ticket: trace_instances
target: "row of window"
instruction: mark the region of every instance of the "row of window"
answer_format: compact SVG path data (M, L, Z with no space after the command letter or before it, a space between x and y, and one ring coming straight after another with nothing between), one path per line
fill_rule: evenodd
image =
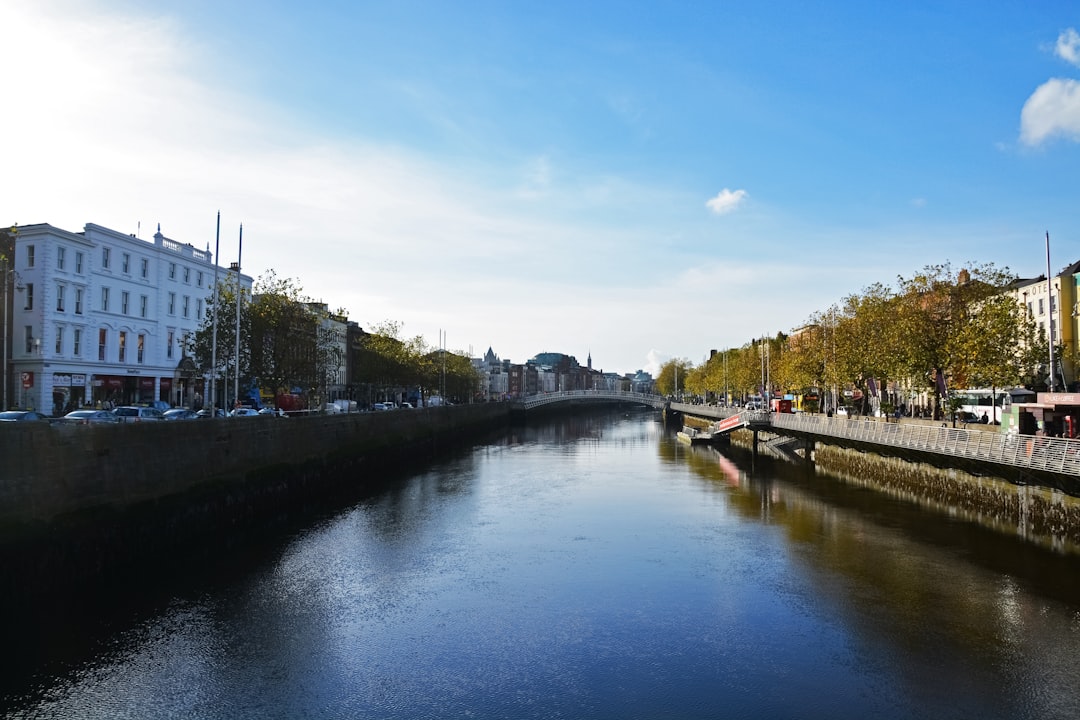
M57 245L56 254L57 269L65 272L67 264L67 247ZM74 254L74 274L82 274L84 266L84 253L77 250ZM131 254L126 252L121 254L120 271L125 274L131 274ZM102 269L111 269L112 253L110 247L102 247ZM35 245L26 245L27 268L35 267ZM149 278L149 259L140 257L140 275L144 280ZM186 266L181 268L183 281L186 285L191 283L192 269ZM177 263L170 261L168 275L170 280L177 280L178 272ZM200 270L195 272L196 286L200 288L204 286L204 272Z
M129 332L117 330L116 361L120 363L128 363ZM82 357L83 347L83 328L71 328L71 357L76 358ZM109 331L101 327L98 331L98 362L108 362L107 354ZM66 347L66 326L57 325L55 335L55 354L63 357ZM146 334L138 334L136 338L135 353L135 362L142 365L145 361L146 343ZM25 327L25 346L27 354L36 352L39 341L33 337L33 325ZM174 331L169 331L166 352L167 358L172 359L174 355L173 349L176 344Z
M1038 298L1038 315L1041 316L1045 314L1044 298ZM1051 314L1056 312L1056 296L1050 296L1050 310ZM1033 310L1033 302L1029 300L1027 303L1027 308L1029 316L1034 317Z
M59 283L56 287L56 312L67 312L67 284ZM76 286L73 290L73 312L78 315L83 314L84 304L84 289ZM103 287L101 297L101 312L110 312L112 294L109 287ZM29 311L33 310L34 298L34 283L27 283L24 288L26 303L25 310ZM130 315L130 293L123 290L120 294L120 315ZM149 317L149 296L139 295L139 316L143 318ZM184 318L191 318L191 297L186 295L181 298L181 313ZM177 294L169 292L167 314L171 316L176 316ZM195 319L202 319L203 309L203 299L195 298Z

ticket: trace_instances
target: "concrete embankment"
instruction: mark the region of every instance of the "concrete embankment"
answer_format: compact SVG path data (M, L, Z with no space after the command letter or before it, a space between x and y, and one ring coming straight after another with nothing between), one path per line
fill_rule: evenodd
M1013 483L994 476L990 466L985 474L974 474L958 468L941 466L833 445L818 441L814 455L816 472L826 474L847 483L857 485L903 499L955 519L964 519L1006 534L1012 534L1058 552L1080 553L1080 499L1051 488ZM732 432L732 442L748 451L753 447L753 433L749 431Z
M508 425L509 406L494 403L411 411L288 418L263 417L91 427L63 427L15 423L0 429L0 564L5 579L29 575L40 578L59 573L93 574L117 558L136 559L218 539L238 528L255 525L302 504L337 494L357 494L379 487L390 468L423 460L468 444Z

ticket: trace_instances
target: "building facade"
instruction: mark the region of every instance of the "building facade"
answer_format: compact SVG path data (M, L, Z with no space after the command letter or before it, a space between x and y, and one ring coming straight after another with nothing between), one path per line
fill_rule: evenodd
M18 228L13 265L17 274L11 318L11 404L56 415L82 405L160 402L189 406L196 393L205 395L204 380L185 350L185 338L201 326L217 281L223 281L229 270L215 266L212 253L165 237L158 229L151 242L90 223L80 232L69 232L43 223ZM240 274L240 284L250 295L252 278Z
M1019 280L1010 285L1008 290L1046 338L1064 351L1064 357L1058 356L1054 359L1055 388L1061 390L1074 387L1076 379L1076 370L1074 358L1078 357L1077 330L1078 309L1077 302L1078 297L1077 290L1080 261L1065 267L1048 281L1044 274L1032 279Z

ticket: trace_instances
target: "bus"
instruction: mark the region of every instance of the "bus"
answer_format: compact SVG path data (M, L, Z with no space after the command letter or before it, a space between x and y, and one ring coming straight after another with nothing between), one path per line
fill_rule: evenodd
M1032 402L1036 398L1036 393L1021 387L1008 389L1004 388L996 388L964 389L952 391L950 397L951 401L958 402L957 412L969 412L980 419L985 415L989 423L1000 424L1003 416L1009 414L1013 403ZM993 395L994 401L990 401Z

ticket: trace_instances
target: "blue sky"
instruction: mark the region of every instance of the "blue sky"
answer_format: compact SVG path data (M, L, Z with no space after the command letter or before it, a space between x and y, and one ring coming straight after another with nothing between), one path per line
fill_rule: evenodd
M243 269L256 277L270 268L366 327L391 319L435 345L442 329L452 350L494 351L519 363L544 350L593 357L594 367L626 373L678 356L699 364L712 348L740 346L755 336L791 330L847 295L936 263L990 262L1029 277L1045 271L1045 233L1049 231L1054 271L1080 257L1080 10L1074 3L656 2L208 2L6 0L0 7L6 59L0 66L5 171L0 174L0 224L46 222L73 231L90 222L150 238L159 222L166 236L199 246L214 242L216 212L222 212L222 264L234 261L239 224L244 223Z

